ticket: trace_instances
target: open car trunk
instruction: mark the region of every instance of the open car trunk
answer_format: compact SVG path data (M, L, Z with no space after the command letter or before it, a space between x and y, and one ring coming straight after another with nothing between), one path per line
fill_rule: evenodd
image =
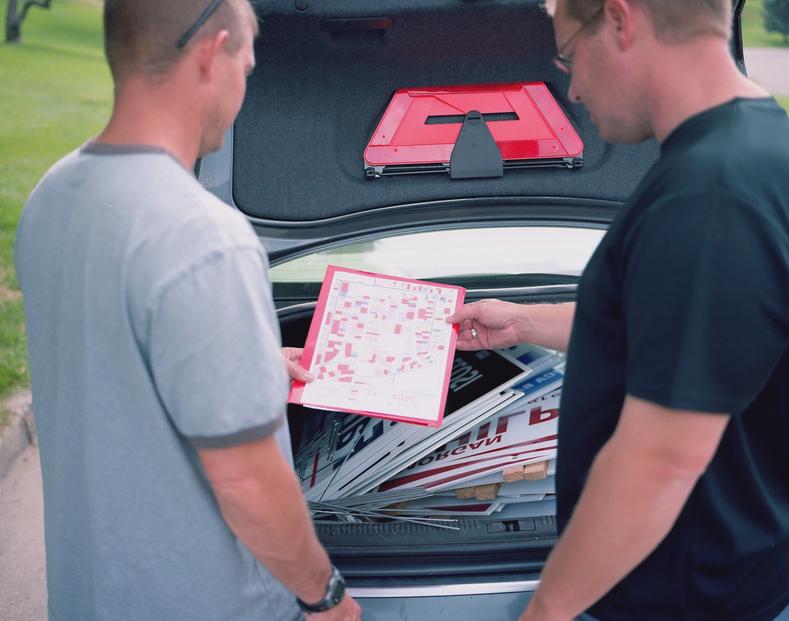
M257 68L249 79L246 101L221 150L201 160L198 179L210 190L248 216L276 268L305 257L400 235L494 227L553 227L605 229L658 155L657 144L609 145L600 140L584 108L567 101L568 78L552 64L556 51L551 23L539 0L254 0L261 22L256 48ZM317 524L318 535L362 602L366 619L487 618L517 617L557 536L553 514L534 517L514 514L460 520L456 531L393 521ZM370 179L365 170L364 152L396 90L409 88L543 82L583 142L582 166L506 170L502 176L456 180L443 173L402 175ZM492 296L522 302L573 300L577 276L488 269L479 273L433 274L428 264L418 277L467 287L467 300ZM283 281L273 278L284 345L303 346L322 276ZM738 18L745 0L738 1L735 10L732 52L742 67L742 50ZM291 405L289 419L295 445L300 438L303 414Z

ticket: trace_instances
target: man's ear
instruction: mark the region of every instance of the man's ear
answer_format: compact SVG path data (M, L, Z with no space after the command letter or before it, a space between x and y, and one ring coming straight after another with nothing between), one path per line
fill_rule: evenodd
M626 50L632 45L635 34L635 21L636 17L634 7L630 0L605 0L603 8L603 18L610 29L615 44L620 51Z
M229 32L225 29L212 36L203 37L197 44L195 52L196 56L200 79L206 81L210 81L214 79L217 69L217 59L220 53L224 53L229 37Z

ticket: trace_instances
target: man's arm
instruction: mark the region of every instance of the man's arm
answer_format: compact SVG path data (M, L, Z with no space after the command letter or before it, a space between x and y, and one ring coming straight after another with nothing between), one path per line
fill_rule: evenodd
M317 538L299 485L294 472L283 456L274 438L269 437L258 441L222 449L200 449L198 453L224 518L231 529L265 567L287 588L304 602L319 602L324 596L331 570L329 558ZM342 603L328 611L310 616L316 619L360 619L358 606L347 594Z
M729 419L729 415L673 410L628 395L615 433L596 456L583 492L565 532L551 554L542 573L539 588L519 621L570 621L597 601L651 553L670 531L697 481L714 456Z
M464 305L458 312L447 318L448 323L459 323L457 347L462 350L493 349L507 347L521 343L529 343L566 352L569 342L575 310L575 303L553 304L516 304L498 300L488 299Z

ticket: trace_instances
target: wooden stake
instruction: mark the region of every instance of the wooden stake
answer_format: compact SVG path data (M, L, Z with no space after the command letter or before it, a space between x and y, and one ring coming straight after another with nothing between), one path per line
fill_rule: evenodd
M474 497L478 500L495 500L501 487L501 483L494 483L496 484L479 485L474 488Z
M547 478L548 465L547 461L546 461L525 465L523 469L524 479L531 481L543 480Z
M522 465L517 465L519 466L514 466L503 469L503 477L506 482L516 482L524 480L524 469Z
M455 490L456 498L461 500L466 499L471 499L475 497L475 487L471 487L459 488Z

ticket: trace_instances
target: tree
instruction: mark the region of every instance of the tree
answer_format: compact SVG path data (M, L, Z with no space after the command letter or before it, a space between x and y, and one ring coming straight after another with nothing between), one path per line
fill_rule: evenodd
M763 8L764 10L764 24L767 32L775 32L781 34L783 38L784 45L789 45L789 0L764 0Z
M11 43L19 42L21 38L21 24L25 19L30 8L33 6L49 9L51 0L25 0L20 11L17 10L18 3L17 0L8 0L6 19L6 42Z

